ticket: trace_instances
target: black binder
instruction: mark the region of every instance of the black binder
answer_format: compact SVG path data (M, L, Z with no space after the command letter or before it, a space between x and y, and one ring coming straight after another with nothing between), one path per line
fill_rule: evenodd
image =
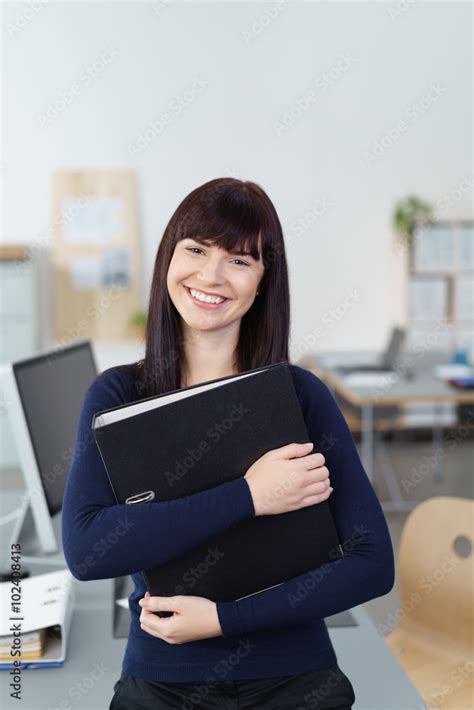
M279 363L206 382L98 412L93 417L92 430L118 503L141 501L141 505L185 497L243 476L251 465L266 452L294 442L303 443L310 441L295 389L289 363L285 360ZM258 593L343 556L328 500L318 504L281 514L258 516L238 522L216 537L157 567L143 571L150 595L168 596L187 594L205 597L214 601L232 601ZM192 568L199 569L200 562L206 566L205 574L189 574ZM166 540L155 540L152 544L167 544ZM319 450L316 440L311 454Z

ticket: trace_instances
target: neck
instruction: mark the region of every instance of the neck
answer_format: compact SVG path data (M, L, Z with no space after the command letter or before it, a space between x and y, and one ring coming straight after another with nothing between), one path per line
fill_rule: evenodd
M238 373L237 364L237 349L239 330L235 328L225 334L220 331L210 331L192 330L187 328L184 335L184 363L182 379L182 387L188 386Z

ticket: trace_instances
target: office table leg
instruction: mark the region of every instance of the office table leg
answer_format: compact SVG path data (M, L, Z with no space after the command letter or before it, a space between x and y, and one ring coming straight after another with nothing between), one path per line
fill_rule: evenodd
M373 405L364 405L362 408L362 440L361 444L362 454L362 462L365 470L370 481L373 482Z
M376 454L380 463L380 470L383 477L389 493L389 499L380 501L384 512L410 512L418 505L418 501L408 500L404 499L397 477L396 472L393 466L383 438L377 438Z
M432 431L432 452L434 459L434 467L433 478L434 482L441 482L444 478L443 456L444 452L443 445L443 424L439 423L438 416L439 415L441 421L443 409L438 403L435 403L434 410L434 421ZM440 456L440 451L443 454Z

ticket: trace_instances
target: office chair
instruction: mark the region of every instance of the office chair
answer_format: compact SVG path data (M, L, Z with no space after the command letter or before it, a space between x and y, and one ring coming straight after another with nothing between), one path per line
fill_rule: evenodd
M474 660L473 656L474 612L473 608L474 574L473 553L474 501L461 498L440 496L426 500L415 508L408 517L402 532L397 562L401 604L398 613L402 615L397 627L383 638L428 705L439 710L467 710L474 707Z

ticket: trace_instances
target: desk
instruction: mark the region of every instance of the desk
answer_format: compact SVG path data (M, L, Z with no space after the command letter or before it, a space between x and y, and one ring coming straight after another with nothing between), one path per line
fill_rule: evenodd
M373 482L374 436L374 408L386 406L403 406L411 403L428 402L436 404L447 403L455 404L474 403L474 390L464 391L455 389L434 374L433 369L435 365L447 362L444 353L406 353L393 373L385 378L383 384L375 387L349 384L336 367L344 364L359 363L364 360L360 353L348 352L326 352L324 353L304 356L296 364L313 372L325 382L328 386L351 404L361 409L362 420L361 439L361 460L369 479ZM402 495L393 469L385 479L391 496L391 501L382 503L384 510L409 511L419 502L405 501ZM440 425L433 425L433 448L442 447L442 431ZM373 354L365 359L368 363L374 361Z
M113 686L120 673L126 638L113 638L113 580L82 582L74 580L76 600L64 667L29 670L23 671L21 704L10 697L8 672L0 670L1 694L1 707L7 710L19 707L23 710L106 710L113 694ZM360 606L350 610L358 625L341 627L332 625L340 615L327 618L327 624L340 666L352 682L357 698L352 710L426 710L425 704L381 637L365 609ZM53 558L60 564L63 558L59 555ZM42 565L40 571L51 571L46 565ZM33 572L34 566L28 565Z

